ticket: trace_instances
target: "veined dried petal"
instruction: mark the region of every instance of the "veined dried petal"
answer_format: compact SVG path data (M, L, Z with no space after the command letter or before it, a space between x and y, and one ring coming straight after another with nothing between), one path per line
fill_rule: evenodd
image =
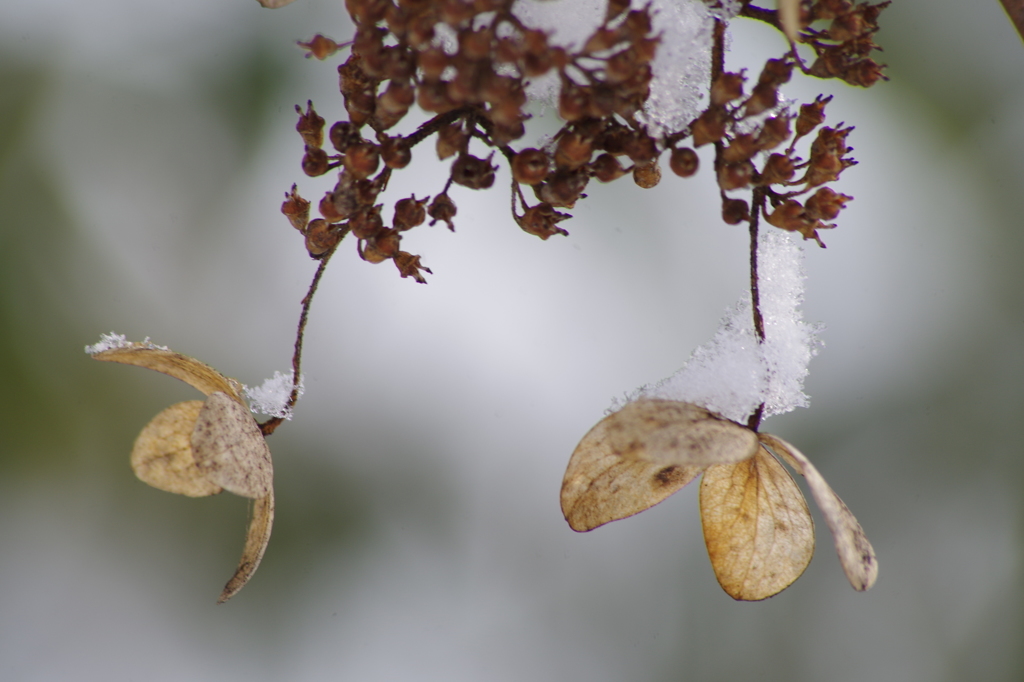
M751 601L771 597L789 586L801 575L812 558L814 546L813 524L804 496L786 469L764 447L759 447L756 456L745 461L709 467L702 478L700 489L701 520L708 553L717 578L724 591L735 599Z
M210 395L196 418L191 435L191 445L197 466L209 480L237 495L255 499L267 495L272 488L273 474L270 452L265 440L249 410L225 393L217 392Z
M830 487L818 471L802 453L786 441L769 434L758 434L760 441L769 447L797 471L804 476L832 534L840 562L847 577L854 589L861 591L869 589L877 579L878 567L876 555L861 526L845 504Z
M208 496L221 492L222 487L207 479L205 473L197 467L190 440L195 423L204 405L203 401L195 400L175 404L158 413L143 429L135 441L130 460L132 469L138 478L149 485L164 491L194 497Z
M697 405L676 401L643 399L635 401L601 420L581 441L573 453L564 476L561 493L561 507L570 527L581 532L640 512L658 503L690 482L706 467L713 464L737 462L754 456L759 447L756 435L745 427L720 417Z
M94 359L138 366L155 370L178 379L190 385L206 395L222 391L241 403L241 386L238 382L223 375L211 367L193 358L165 349L154 347L150 344L135 343L128 346L106 350L92 354Z

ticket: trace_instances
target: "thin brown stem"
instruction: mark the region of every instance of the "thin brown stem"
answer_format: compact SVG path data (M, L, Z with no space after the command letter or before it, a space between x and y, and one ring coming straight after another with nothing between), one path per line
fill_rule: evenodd
M765 337L764 322L760 307L758 268L758 252L759 218L765 203L765 194L763 188L755 188L753 192L753 209L749 225L750 243L750 283L754 329L758 342L763 344Z
M750 245L750 281L751 303L755 335L759 345L764 343L765 339L764 322L760 304L758 263L759 218L764 208L765 202L765 190L759 187L753 190L753 201L752 212L749 225ZM756 432L763 414L764 405L763 401L748 419L748 427Z
M462 107L436 116L423 124L415 131L404 138L405 142L409 148L411 148L445 126L450 124L472 111L472 107Z
M782 27L778 18L778 12L775 10L770 10L747 4L740 11L737 16L740 16L757 20L773 26L781 31Z
M317 290L321 278L332 256L348 230L341 235L338 243L324 254L314 275L307 293L300 303L302 307L297 329L292 361L293 385L289 398L285 406L285 411L289 412L294 408L299 396L299 386L301 379L301 362L305 328L307 323L312 300ZM282 417L274 417L259 425L264 436L270 436L285 419Z

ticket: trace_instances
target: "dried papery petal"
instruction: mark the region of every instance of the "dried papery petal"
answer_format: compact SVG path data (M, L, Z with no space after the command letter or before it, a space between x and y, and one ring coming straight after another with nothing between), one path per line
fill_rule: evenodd
M759 448L756 435L750 430L694 404L676 401L642 399L633 402L601 420L580 442L570 459L562 484L561 505L564 516L575 531L587 531L611 521L633 515L658 503L691 481L708 465L723 463L734 463L752 457Z
M799 38L799 32L801 28L800 19L800 0L778 0L778 14L783 30L790 42L796 43Z
M130 458L132 470L139 479L151 486L169 492L194 497L208 496L221 492L222 487L207 479L204 472L197 467L190 440L194 426L204 403L200 399L175 404L158 413L143 429L136 439Z
M181 380L208 396L216 392L224 392L241 403L241 387L238 382L223 375L204 363L190 357L169 350L157 348L141 343L137 343L130 346L103 351L92 355L93 359L134 365L155 370Z
M252 499L266 496L272 488L273 470L269 448L250 411L240 402L223 393L217 392L210 395L196 418L191 435L191 443L197 467L202 471L208 480L235 494Z
M851 585L858 591L868 590L877 579L878 567L876 555L861 526L845 504L830 487L818 471L802 453L790 444L775 436L768 434L758 434L760 441L769 447L805 478L813 496L821 511L832 534L841 565Z
M790 475L764 447L758 447L756 456L742 462L709 467L702 478L700 489L701 520L708 553L717 578L724 591L736 600L754 601L771 597L792 584L803 572L813 556L814 542L813 523L803 494Z
M235 573L225 586L217 602L224 603L244 587L259 566L270 538L274 515L274 498L272 488L267 495L254 500L246 540L240 561Z

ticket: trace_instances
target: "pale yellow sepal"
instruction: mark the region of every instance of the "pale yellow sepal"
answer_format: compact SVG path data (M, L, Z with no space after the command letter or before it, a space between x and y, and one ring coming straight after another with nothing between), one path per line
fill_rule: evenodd
M738 600L755 601L771 597L789 586L803 573L813 556L814 544L813 522L803 495L787 470L763 447L754 457L738 463L708 467L701 481L700 490L701 520L708 554L718 582L726 593Z

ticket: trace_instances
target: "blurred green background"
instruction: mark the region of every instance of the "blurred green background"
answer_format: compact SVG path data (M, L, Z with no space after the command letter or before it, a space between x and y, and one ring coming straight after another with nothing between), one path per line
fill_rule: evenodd
M1024 351L1024 46L996 2L898 2L883 13L879 37L892 80L865 92L798 78L785 94L803 101L834 91L828 119L858 126L850 139L860 162L836 188L856 197L822 250L807 248L807 319L826 322L825 349L810 365L811 408L771 419L765 426L806 452L858 516L880 555L880 581L865 595L847 586L820 518L817 557L797 584L764 603L735 603L717 587L703 547L693 486L637 517L577 536L560 517L557 494L568 455L616 395L670 374L708 337L745 284L745 234L721 224L710 172L684 182L667 174L659 188L594 187L567 226L572 236L543 242L520 232L508 217L504 175L488 193L457 192L457 231L419 227L405 241L435 271L427 287L399 278L392 266L359 262L350 243L332 262L312 311L305 361L307 392L295 419L273 435L278 513L271 545L254 580L227 606L213 602L238 560L247 516L245 500L226 495L196 500L165 494L135 480L126 462L135 434L158 410L195 392L161 374L91 362L81 348L111 330L169 345L253 386L289 364L294 324L314 266L277 208L292 181L311 199L329 186L301 175L293 106L311 97L329 124L343 115L333 64L304 60L293 42L322 32L341 40L351 35L341 2L304 0L274 12L250 2L43 2L0 5L0 680L97 680L1020 680L1024 675L1021 422ZM785 48L777 34L737 20L728 63L753 70ZM439 192L443 174L426 146L392 184L391 199Z

